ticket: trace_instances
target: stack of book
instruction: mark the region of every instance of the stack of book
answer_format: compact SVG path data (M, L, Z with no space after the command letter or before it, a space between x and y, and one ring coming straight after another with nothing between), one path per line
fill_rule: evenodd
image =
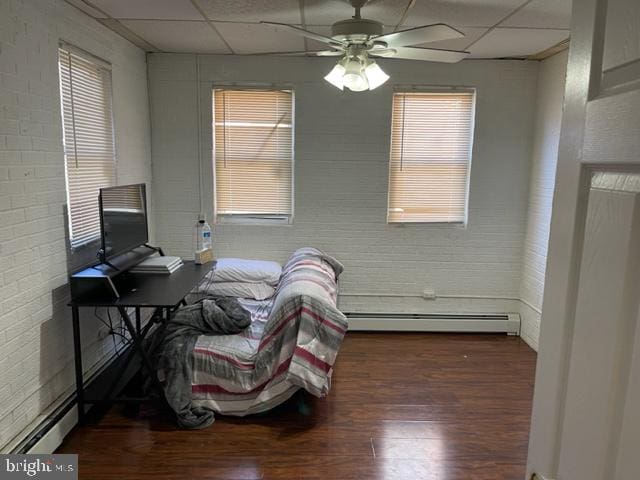
M129 270L133 273L148 274L170 274L179 269L183 264L181 257L169 256L158 256L156 257L150 257L141 262Z

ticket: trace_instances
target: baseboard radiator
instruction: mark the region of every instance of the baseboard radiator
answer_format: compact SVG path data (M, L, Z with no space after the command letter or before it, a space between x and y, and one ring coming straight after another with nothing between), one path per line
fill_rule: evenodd
M494 314L413 314L345 312L349 322L349 331L406 331L429 332L466 332L489 333L505 333L511 335L520 335L520 316L516 313Z

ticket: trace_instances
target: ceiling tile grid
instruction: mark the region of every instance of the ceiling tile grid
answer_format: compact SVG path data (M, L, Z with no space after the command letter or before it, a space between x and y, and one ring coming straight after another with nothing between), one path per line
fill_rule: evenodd
M211 53L228 54L229 50L221 39L206 22L182 21L127 20L121 20L122 24L137 35L156 47L161 51L176 53Z
M530 3L503 22L500 26L509 27L532 28L569 29L571 21L571 8L572 4L571 0L532 0Z
M224 23L215 23L216 28L229 44L235 53L240 54L244 54L276 52L298 52L306 50L303 37L286 32L277 31L274 27L266 25L256 24Z
M202 17L190 0L90 0L92 4L108 14L110 16L117 19L141 19L145 20L149 19L172 20L194 20L203 21Z
M304 0L304 12L307 25L330 25L339 20L351 18L354 14L354 8L346 0ZM410 3L408 0L373 0L363 7L361 11L361 17L379 21L385 25L395 27L402 20L403 15Z
M534 53L546 50L563 41L569 36L567 30L539 29L497 28L492 30L467 49L471 52L471 57L476 58L495 58L526 57Z
M428 1L417 1L411 10L403 26L417 26L438 23L447 23L455 27L490 27L495 25L512 12L521 6L525 0L430 0Z
M327 36L331 36L331 23L352 17L354 10L346 0L66 0L143 48L169 52L260 54L275 52L323 50L326 45L265 25L260 25L260 21L280 22L299 26ZM568 38L572 0L371 0L362 9L362 17L379 21L385 25L385 33L396 30L437 23L447 23L466 34L464 38L418 45L422 47L470 51L473 58L525 58L547 49Z
M250 23L256 23L262 21L269 21L293 24L301 24L301 18L300 4L298 0L197 0L197 3L210 20L215 21L226 21Z
M108 18L108 15L107 15L83 0L66 0L66 2L82 11L88 15L96 19L101 18Z

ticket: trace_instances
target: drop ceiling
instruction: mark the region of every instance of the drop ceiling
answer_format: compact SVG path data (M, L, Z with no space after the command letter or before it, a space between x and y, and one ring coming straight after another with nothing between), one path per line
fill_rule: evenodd
M159 52L227 54L260 54L272 52L305 51L321 50L327 46L259 24L261 20L293 24L326 35L330 35L330 24L352 16L353 10L347 0L68 0L66 1L93 17L146 51ZM362 10L363 16L383 22L387 32L434 23L447 23L465 33L465 38L432 43L423 45L435 48L468 50L471 58L540 58L540 54L566 42L569 37L571 0L371 0Z

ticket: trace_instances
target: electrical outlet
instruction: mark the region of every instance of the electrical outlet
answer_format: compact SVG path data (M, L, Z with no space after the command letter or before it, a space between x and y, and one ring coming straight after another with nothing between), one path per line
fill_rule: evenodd
M436 299L436 295L434 290L432 289L424 289L422 295L425 300L434 300Z

